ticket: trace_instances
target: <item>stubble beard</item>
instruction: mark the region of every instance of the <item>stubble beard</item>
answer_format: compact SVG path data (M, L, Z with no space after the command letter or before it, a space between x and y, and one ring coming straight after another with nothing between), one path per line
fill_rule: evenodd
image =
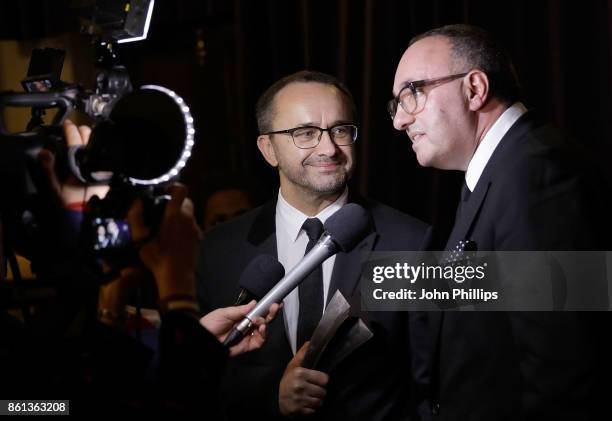
M279 170L283 172L286 178L293 184L297 186L306 193L318 196L324 195L326 196L341 193L345 188L352 174L352 169L347 170L345 166L346 162L341 162L339 167L333 172L325 174L314 175L308 174L308 168L304 165L300 166L300 171L291 171L287 172L283 166L279 163Z

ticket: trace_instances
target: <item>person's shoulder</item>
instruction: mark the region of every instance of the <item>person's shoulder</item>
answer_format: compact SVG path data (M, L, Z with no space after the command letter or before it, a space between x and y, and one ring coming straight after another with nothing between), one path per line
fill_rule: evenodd
M556 126L542 121L541 123L533 127L533 129L527 133L526 140L527 146L526 151L530 157L541 159L541 158L555 156L559 154L564 155L574 153L584 154L583 147L578 141Z
M427 228L427 224L413 216L405 213L397 209L374 200L369 200L369 210L375 222L380 222L386 225L391 225L396 224L423 230Z
M494 177L499 181L504 181L511 184L545 182L555 174L572 174L587 166L588 155L584 147L564 131L544 120L537 112L530 111L519 119L506 135L492 158L494 165Z
M515 161L527 160L528 161L546 161L555 160L562 157L568 157L574 154L584 155L584 147L567 133L544 119L537 112L529 111L517 121L507 134L511 136L516 133L518 139L511 143L510 148L511 152L509 154L514 157Z
M220 241L235 240L242 240L246 238L253 226L259 218L266 218L267 214L274 210L274 205L270 202L248 211L230 220L217 225L204 234L203 240L208 243L216 243ZM272 218L275 213L272 212Z
M371 214L376 232L382 237L387 238L396 238L409 241L412 247L419 247L428 228L428 224L416 218L397 209L368 198L367 208Z
M582 202L589 196L591 191L604 188L599 168L590 152L579 142L567 133L555 126L539 118L532 118L529 128L496 158L492 177L494 181L490 188L489 195L493 195L495 202L506 207L509 212L511 209L528 210L533 203L543 204L551 201L552 197L562 197Z

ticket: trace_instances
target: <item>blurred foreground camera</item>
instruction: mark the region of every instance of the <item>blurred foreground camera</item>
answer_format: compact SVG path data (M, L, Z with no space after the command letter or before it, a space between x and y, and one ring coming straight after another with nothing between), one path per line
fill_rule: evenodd
M85 248L99 256L109 257L118 261L127 259L130 242L125 216L135 198L141 198L145 205L145 221L154 230L161 219L165 198L157 194L165 184L177 177L191 155L195 133L192 116L184 100L171 90L160 86L148 85L133 90L127 69L119 63L118 44L146 38L153 7L153 1L142 0L126 2L108 1L96 3L82 21L82 30L93 37L98 71L93 89L86 89L79 84L62 82L60 78L64 51L51 49L33 51L27 78L21 83L26 92L0 92L0 194L11 199L9 205L1 205L0 213L4 226L28 222L31 226L22 232L36 230L36 217L29 210L38 193L32 180L36 178L32 168L42 147L55 152L61 179L73 175L86 184L109 184L111 189L103 200L94 196L88 205L82 232L87 243ZM67 148L62 132L61 122L74 110L82 111L95 121L88 145ZM30 107L32 117L24 132L10 132L1 117L7 107ZM56 113L49 125L44 124L42 117L50 109L55 109Z

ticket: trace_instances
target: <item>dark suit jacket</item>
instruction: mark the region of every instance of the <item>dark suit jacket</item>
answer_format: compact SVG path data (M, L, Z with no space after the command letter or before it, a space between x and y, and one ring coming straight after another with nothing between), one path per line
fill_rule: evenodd
M409 366L407 317L405 313L381 313L366 315L375 337L353 353L330 373L327 398L318 415L322 419L336 419L340 416L356 420L385 420L400 419L404 416L409 397L408 385L410 376ZM252 259L261 254L277 255L275 227L275 202L273 201L213 230L204 239L198 269L199 298L204 311L233 304L239 292L238 281L242 271ZM278 390L281 377L293 355L285 332L284 318L281 313L269 326L267 341L261 349L232 359L228 368L224 388L225 405L229 419L238 419L255 414L266 419L273 419L280 416L278 411ZM351 252L338 254L335 261L328 297L332 297L334 290L340 290L349 302L359 294L359 281L362 262L371 250L418 250L422 243L426 225L421 222L384 205L361 202L371 214L370 234Z
M589 315L570 312L457 312L430 314L433 343L433 413L446 420L589 419L593 411L591 400L597 367L593 363L596 353ZM594 191L597 185L590 173L592 169L580 157L579 150L560 132L539 122L530 112L518 120L504 137L493 154L475 188L459 213L445 249L452 249L461 239L474 241L478 250L487 251L530 250L594 250L603 248L599 210L593 204L594 197L602 198L601 194Z

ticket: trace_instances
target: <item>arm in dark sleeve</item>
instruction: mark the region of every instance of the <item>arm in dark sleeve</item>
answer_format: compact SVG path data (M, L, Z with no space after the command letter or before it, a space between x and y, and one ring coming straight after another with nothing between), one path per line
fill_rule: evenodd
M197 410L202 413L208 415L207 419L217 419L210 414L219 415L219 388L228 356L228 351L219 341L200 324L198 318L188 312L174 310L163 315L160 336L160 359L158 371L164 395L169 404L175 403L175 406L183 406L187 409Z

